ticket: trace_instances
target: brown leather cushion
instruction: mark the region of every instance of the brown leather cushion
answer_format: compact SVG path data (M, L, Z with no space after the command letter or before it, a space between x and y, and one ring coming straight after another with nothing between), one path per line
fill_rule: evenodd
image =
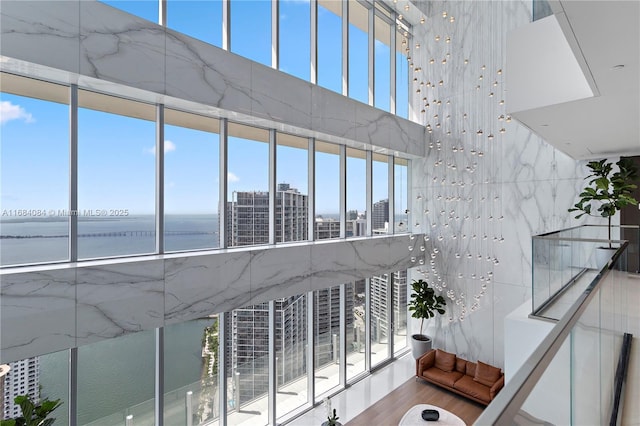
M441 370L437 368L429 368L423 372L423 376L435 382L451 387L453 387L454 383L464 375L458 372L446 372Z
M473 380L486 386L491 387L500 377L501 373L500 369L484 363L478 360L474 378Z
M439 349L436 349L435 358L435 367L443 371L448 372L452 372L455 367L456 363L456 358L455 354L450 353L443 351Z
M419 360L419 366L418 370L420 373L423 372L428 365L433 365L434 359L433 361L434 356L434 352L428 352L428 353L422 356Z
M488 403L491 401L490 394L490 388L479 383L474 381L471 376L465 375L454 383L454 388L466 394Z
M475 377L476 368L476 364L472 362L468 361L467 360L466 367L466 375L473 377L471 378Z
M456 356L456 366L455 371L465 374L466 372L466 365L467 361L463 359Z

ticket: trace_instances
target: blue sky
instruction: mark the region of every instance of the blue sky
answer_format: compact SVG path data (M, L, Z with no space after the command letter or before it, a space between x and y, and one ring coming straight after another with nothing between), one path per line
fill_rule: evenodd
M68 207L68 105L1 93L1 209L64 209ZM80 108L79 113L79 209L127 209L134 215L154 212L155 162L155 126L153 122ZM218 208L218 134L166 125L165 130L165 209L167 213L216 213ZM232 51L268 65L271 61L270 36L270 1L240 1L232 2ZM280 6L281 55L280 67L283 71L309 81L309 2L304 0L283 0ZM229 191L268 190L268 147L265 143L229 137ZM168 26L215 45L221 45L221 13L221 2L183 1L168 0ZM319 84L336 91L341 91L341 18L320 6L318 56ZM317 154L316 210L318 214L338 212L338 185L339 173L336 154ZM350 41L351 97L367 102L367 65L366 33L352 27ZM289 183L303 193L307 193L307 150L278 147L277 181ZM365 207L365 178L364 160L348 159L347 208L363 211ZM156 22L158 13L156 0L104 2ZM387 175L374 164L374 201L387 197ZM376 48L386 59L377 61L376 77L384 78L380 69L388 69L389 48L377 42ZM375 105L388 109L388 100L378 98Z

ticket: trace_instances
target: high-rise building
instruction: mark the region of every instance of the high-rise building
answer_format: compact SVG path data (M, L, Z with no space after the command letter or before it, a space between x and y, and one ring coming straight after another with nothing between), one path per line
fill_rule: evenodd
M389 203L388 199L384 199L376 202L373 204L372 215L372 228L374 232L378 230L382 230L388 227L389 217Z
M2 364L4 365L0 365L0 420L4 419L4 407L5 395L4 391L5 377L9 371L10 370L10 366L6 364Z
M321 216L317 216L315 219L315 240L327 239L338 238L340 237L340 221L336 219L330 218L324 218Z
M32 401L38 400L39 396L40 375L39 366L39 357L33 357L9 363L9 369L4 379L4 390L3 394L4 399L3 412L4 418L13 418L22 415L21 409L14 401L15 397L22 395L28 395Z

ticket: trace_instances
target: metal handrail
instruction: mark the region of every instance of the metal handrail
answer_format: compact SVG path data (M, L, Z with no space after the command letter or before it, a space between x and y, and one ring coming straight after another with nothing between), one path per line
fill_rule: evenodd
M628 246L629 242L625 241L584 291L573 304L552 330L520 368L476 421L474 425L499 425L512 424L514 418L555 356L574 326L579 320L602 283L609 274L611 270Z

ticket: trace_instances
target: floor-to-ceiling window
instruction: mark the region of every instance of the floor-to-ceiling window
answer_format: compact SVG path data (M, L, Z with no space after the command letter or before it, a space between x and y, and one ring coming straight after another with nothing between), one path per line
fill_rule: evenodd
M371 356L371 366L373 367L389 359L391 354L390 325L389 319L390 305L389 294L391 290L390 278L390 274L380 274L369 279L370 309L370 334Z
M315 400L320 399L322 395L338 387L340 383L340 338L342 331L340 327L340 286L314 291L314 314L315 370L314 374L315 384Z
M69 260L69 218L73 212L69 212L69 87L2 74L3 91L0 95L2 108L0 112L0 192L2 208L0 219L0 265L9 265Z
M349 21L348 38L349 42L348 61L349 66L348 81L348 96L363 103L369 103L369 98L368 66L369 67L368 33L371 29L369 27L369 9L357 0L348 0Z
M230 41L231 51L259 63L268 66L272 66L272 42L271 31L272 33L271 18L272 8L271 1L251 0L230 0L230 14L231 18Z
M394 192L395 208L395 233L402 233L407 232L411 229L411 225L409 222L409 209L408 198L409 194L408 185L408 161L400 158L395 158L394 173L394 180L395 188Z
M299 137L284 133L277 133L276 168L276 193L275 232L276 242L303 241L308 239L308 222L309 218L308 199L308 139Z
M279 0L279 69L282 71L307 81L310 79L310 43L311 38L310 31L310 14L311 8L309 0Z
M269 130L234 123L230 123L228 127L228 165L227 180L228 184L227 221L227 243L228 247L235 246L265 244L269 242Z
M223 0L209 0L205 1L197 0L166 0L167 14L166 12L167 27L178 31L218 47L222 47L222 6Z
M342 2L331 0L318 0L318 18L317 51L318 85L342 94Z
M409 60L408 62L410 40L408 31L397 26L396 39L396 50L395 54L396 68L396 78L395 83L396 87L395 94L396 115L405 118L409 118Z
M369 314L366 310L366 280L359 280L355 282L346 284L345 287L347 298L353 301L352 305L346 307L347 324L346 335L346 361L347 381L351 381L364 373L367 367L366 360L366 322Z
M219 124L217 119L182 112L165 108L164 149L164 251L216 248L220 246L218 213L219 203Z
M323 239L340 238L340 149L338 145L317 141L315 142L315 208L316 214L314 219L315 239L318 240Z
M371 214L372 230L374 235L385 234L390 231L389 222L389 157L381 154L374 154L372 165L372 195L373 205Z
M155 106L88 91L80 90L78 94L78 205L78 259L149 253L155 252L155 165L156 147Z
M152 22L158 22L159 10L159 0L100 0L101 2L122 10Z
M365 151L349 148L347 148L346 171L346 202L347 222L346 237L366 236L366 226L367 208L366 204L367 200L366 169L366 156Z
M391 58L391 47L392 27L389 23L391 19L390 14L383 8L377 6L374 24L374 32L375 36L374 43L374 106L385 111L390 111L391 83L390 84Z

